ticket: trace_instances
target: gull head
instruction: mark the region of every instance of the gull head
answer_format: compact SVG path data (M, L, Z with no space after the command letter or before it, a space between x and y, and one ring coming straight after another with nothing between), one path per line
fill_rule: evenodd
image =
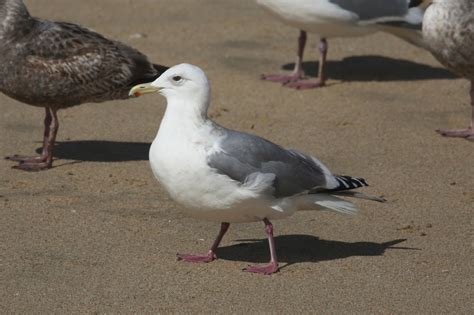
M130 90L129 95L137 97L145 94L157 92L164 96L168 101L175 100L193 100L194 102L205 103L209 103L210 89L210 85L207 77L203 70L196 66L183 63L170 68L154 81L150 83L140 84L135 86Z

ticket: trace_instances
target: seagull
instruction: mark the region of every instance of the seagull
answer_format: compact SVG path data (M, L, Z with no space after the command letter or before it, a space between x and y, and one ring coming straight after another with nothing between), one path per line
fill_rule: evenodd
M18 101L31 105L45 108L44 131L42 151L40 156L29 156L13 155L5 158L21 163L16 168L27 171L37 171L51 168L53 161L53 149L59 125L57 111L62 109L88 102L99 102L128 98L128 92L133 85L157 79L168 67L150 63L145 55L134 49L117 41L110 40L97 33L75 24L50 21L32 17L21 0L0 0L0 92Z
M362 193L352 190L367 185L365 179L334 175L330 170L314 157L293 149L289 150L258 136L225 128L210 119L207 114L210 98L210 85L206 74L198 67L188 64L179 64L169 69L153 82L132 87L130 96L139 96L157 91L167 99L167 106L157 135L150 148L149 157L153 173L175 201L184 207L184 212L194 218L222 223L216 239L206 255L177 254L178 259L189 262L210 262L216 259L216 250L229 227L230 223L263 221L268 239L271 259L268 264L248 266L244 270L249 272L271 274L279 270L271 220L284 218L293 214L298 210L318 210L327 209L343 213L355 213L357 209L353 203L337 197L342 196L361 198L382 202L383 198Z
M440 62L451 71L471 81L470 95L472 110L471 123L468 128L455 130L437 130L441 135L449 137L462 137L474 142L474 2L471 0L434 0L432 4L426 11L423 23L423 35L429 49L436 58Z
M261 7L281 22L300 30L298 42L297 56L294 69L291 74L270 74L262 75L263 80L282 82L285 86L298 89L306 89L324 86L327 78L325 69L328 46L327 38L338 37L350 37L366 35L380 31L384 31L392 34L420 47L425 47L420 33L424 10L431 0L387 0L383 1L377 0L256 0ZM318 75L318 79L304 79L304 72L302 66L303 55L307 37L307 32L320 35L319 49L320 53Z

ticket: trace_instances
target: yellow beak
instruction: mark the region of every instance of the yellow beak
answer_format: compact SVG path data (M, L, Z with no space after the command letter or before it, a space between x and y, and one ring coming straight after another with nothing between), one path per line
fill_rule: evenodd
M129 94L130 97L135 96L133 97L138 97L142 95L156 92L160 90L159 88L155 87L152 86L151 83L143 83L145 84L140 84L133 87L132 88L129 93Z

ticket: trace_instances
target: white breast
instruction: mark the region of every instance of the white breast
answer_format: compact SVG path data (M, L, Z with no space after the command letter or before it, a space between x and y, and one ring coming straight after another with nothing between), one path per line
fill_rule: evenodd
M190 216L201 219L222 222L245 222L261 220L273 211L267 201L258 199L258 193L224 175L217 173L207 165L207 151L213 149L214 142L203 143L204 138L198 137L199 133L194 133L195 137L181 137L175 134L172 138L161 132L153 142L150 151L150 162L152 170L155 176L165 188L173 199L181 205L183 210Z
M211 170L207 164L206 159L206 145L196 143L196 139L189 139L189 137L168 137L159 135L153 142L150 151L150 162L152 170L157 179L163 184L173 199L186 207L199 209L216 208L227 208L225 195L219 197L219 194L224 193L225 189L229 189L230 183Z
M264 218L275 219L287 217L296 211L296 207L290 204L282 208L273 207L283 202L270 196L262 198L262 187L267 187L272 183L262 183L266 179L261 177L254 181L242 184L229 178L225 175L219 174L208 166L207 161L208 151L217 149L217 139L213 141L213 136L205 130L194 131L192 136L188 135L181 137L179 133L174 132L172 137L166 130L160 129L160 132L152 144L149 157L152 170L155 176L165 188L173 199L182 206L182 210L188 215L200 219L221 222L247 222L258 221ZM204 138L201 133L207 133Z

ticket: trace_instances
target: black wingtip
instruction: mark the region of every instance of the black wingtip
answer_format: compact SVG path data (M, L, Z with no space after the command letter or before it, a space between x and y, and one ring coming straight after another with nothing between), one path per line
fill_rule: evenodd
M361 178L357 178L343 175L336 176L336 178L337 182L338 180L339 186L334 189L335 190L349 190L367 186L369 186L365 179Z

